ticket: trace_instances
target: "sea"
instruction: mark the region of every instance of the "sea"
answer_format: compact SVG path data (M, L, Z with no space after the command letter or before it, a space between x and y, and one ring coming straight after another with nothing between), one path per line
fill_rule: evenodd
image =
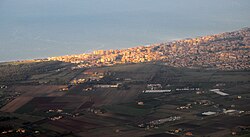
M197 37L202 36L237 30L246 27L250 27L250 0L0 0L0 62L30 59L36 59L64 55L88 53L94 50L107 49L120 49L156 43L167 42L180 39Z

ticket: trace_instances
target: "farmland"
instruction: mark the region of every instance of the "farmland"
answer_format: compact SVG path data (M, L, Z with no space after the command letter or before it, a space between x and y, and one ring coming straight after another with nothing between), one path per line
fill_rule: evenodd
M20 81L16 84L8 85L7 89L1 89L2 92L19 93L15 96L1 108L1 117L8 120L0 122L6 129L1 132L6 136L22 136L26 135L39 136L84 136L88 137L97 136L158 136L184 136L191 133L194 136L222 136L226 137L231 136L235 132L234 136L249 135L250 107L250 71L224 71L197 69L177 68L171 67L158 63L143 63L141 64L130 64L116 65L108 67L100 67L76 70L70 70L68 65L63 66L62 70L56 72L52 70L48 73L34 73L28 79ZM160 90L171 90L171 92L163 93L142 93L147 89L154 90L153 88ZM8 129L16 130L20 128L25 129L25 133L16 134L8 131ZM223 96L210 91L212 89L219 89L229 95ZM202 116L202 112L213 112L214 115ZM40 81L40 84L35 84L30 81ZM17 118L15 119L7 118L7 116ZM152 88L149 84L157 86ZM30 115L31 119L27 118Z

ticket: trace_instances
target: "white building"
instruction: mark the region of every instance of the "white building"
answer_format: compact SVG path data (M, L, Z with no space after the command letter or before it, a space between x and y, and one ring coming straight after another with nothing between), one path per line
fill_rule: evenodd
M168 93L172 91L170 90L147 90L143 91L143 93Z

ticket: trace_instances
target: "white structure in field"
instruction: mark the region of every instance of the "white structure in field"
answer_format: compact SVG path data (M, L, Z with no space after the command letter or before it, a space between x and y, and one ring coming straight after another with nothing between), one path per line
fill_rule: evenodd
M209 90L220 95L225 96L230 95L221 91L219 90L221 89L213 89Z
M225 109L224 108L223 113L227 114L228 113L233 113L237 111L232 109L227 110Z
M215 115L217 113L215 112L210 111L206 112L203 112L202 115L208 116L212 115Z
M116 85L94 85L95 88L118 88L119 84L114 84Z
M143 91L143 93L168 93L172 91L170 90L147 90Z

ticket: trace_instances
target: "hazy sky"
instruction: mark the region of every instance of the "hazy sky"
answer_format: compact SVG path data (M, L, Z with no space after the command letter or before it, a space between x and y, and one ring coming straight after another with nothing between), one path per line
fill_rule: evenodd
M245 27L250 27L250 0L0 0L0 61L37 58L70 54L75 54L87 52L97 49L112 49L132 47L139 45L144 45L152 43L163 42L176 39L199 36L235 30Z

